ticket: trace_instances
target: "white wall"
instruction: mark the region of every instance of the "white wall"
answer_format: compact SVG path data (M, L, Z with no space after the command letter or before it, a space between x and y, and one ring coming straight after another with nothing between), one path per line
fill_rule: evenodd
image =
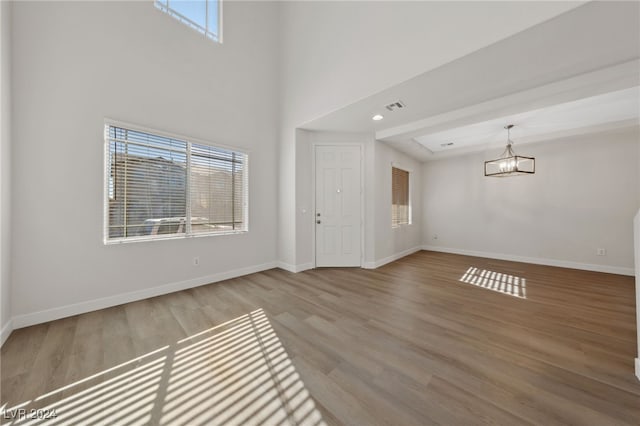
M296 221L303 220L299 206L307 202L296 198L298 194L309 194L309 187L301 190L296 187L300 171L311 167L296 154L297 145L295 129L306 122L467 54L550 18L577 5L571 2L348 2L312 2L286 2L282 4L281 31L282 56L279 185L279 236L278 247L279 259L288 264L303 264L308 260L304 251L312 244L301 234L296 233Z
M296 175L295 189L298 191L312 191L313 173L311 165L311 159L313 155L313 142L320 142L324 139L322 135L301 129L296 129L296 139L298 144L298 148L295 153L298 158L304 158L310 166L306 168L299 170ZM302 238L306 241L313 241L313 234L315 231L315 212L313 209L313 193L307 194L298 194L295 198L297 201L296 209L298 217L293 226L289 226L298 238ZM301 247L301 253L296 264L287 264L283 263L284 268L290 271L298 271L312 268L314 264L312 243L305 247ZM344 139L333 140L334 143L344 143Z
M0 346L11 332L11 307L10 303L11 293L11 221L11 102L11 11L12 3L4 1L0 3L0 53L1 57L0 80L0 97L1 101L0 108Z
M278 38L278 4L258 2L225 2L224 45L216 44L156 9L151 2L22 2L14 5L13 16L13 125L14 135L13 286L12 303L15 322L18 326L90 307L99 308L101 303L85 304L101 297L109 304L123 302L122 294L136 292L135 297L147 297L158 286L178 283L187 286L204 283L231 271L247 272L256 268L273 266L276 259L276 236L277 162ZM250 150L250 232L246 234L104 246L102 242L103 212L103 121L106 117ZM37 312L79 303L80 307L32 316ZM192 266L192 257L200 256L200 266ZM170 291L180 287L170 286L159 290Z
M398 258L403 255L421 248L423 235L422 230L423 215L422 210L423 205L422 200L422 164L409 156L398 151L386 144L376 141L375 146L375 167L373 184L375 197L375 225L374 229L375 253L374 266L378 266ZM412 224L391 228L391 170L392 164L410 172L410 199L412 210Z
M636 302L637 333L638 337L637 341L638 349L638 356L635 360L635 373L639 380L640 378L640 211L639 209L634 219L634 238L635 256L635 260Z
M610 132L560 139L537 144L516 146L516 152L536 157L536 175L504 179L483 177L483 161L500 155L497 150L425 163L423 172L424 186L424 242L432 248L491 254L507 254L518 257L566 262L611 272L632 273L634 264L632 221L640 203L639 191L640 175L638 162L639 130L635 127ZM596 248L606 248L607 256L596 256Z

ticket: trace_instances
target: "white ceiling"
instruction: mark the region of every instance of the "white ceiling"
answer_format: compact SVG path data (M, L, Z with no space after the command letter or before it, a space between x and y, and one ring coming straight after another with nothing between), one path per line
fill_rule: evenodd
M506 142L505 124L514 123L513 138L516 144L630 125L638 122L640 70L640 2L591 2L466 56L303 124L298 127L312 131L361 133L368 134L422 161L479 150ZM407 108L392 112L386 111L383 106L401 99ZM442 149L439 144L454 141L453 147ZM371 121L374 114L385 115L382 121Z
M554 105L525 112L497 118L433 133L428 133L413 139L433 153L463 149L467 152L473 148L480 150L499 144L505 144L507 136L504 126L512 123L511 136L514 144L532 142L543 139L548 135L555 135L586 128L596 128L614 123L637 123L640 111L640 86Z

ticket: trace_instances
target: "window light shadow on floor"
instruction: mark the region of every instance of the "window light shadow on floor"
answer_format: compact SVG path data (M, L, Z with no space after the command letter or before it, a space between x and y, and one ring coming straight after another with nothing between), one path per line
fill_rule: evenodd
M520 277L507 274L474 267L469 267L463 276L459 280L459 281L479 287L515 297L526 299L526 278Z
M326 425L264 312L260 309L120 365L14 407L0 410L3 424L20 425L43 424L125 424L194 425L198 424L263 425L304 425L319 426ZM24 409L27 414L33 409L55 411L57 417L46 420L17 417L18 409Z

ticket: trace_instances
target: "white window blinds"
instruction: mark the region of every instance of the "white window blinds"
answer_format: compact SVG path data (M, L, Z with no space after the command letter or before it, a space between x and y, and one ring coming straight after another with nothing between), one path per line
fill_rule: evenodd
M409 179L409 172L392 166L392 226L396 226L410 224L410 214Z
M246 153L191 142L184 139L170 137L113 125L105 125L106 158L105 242L170 238L247 231L248 158Z

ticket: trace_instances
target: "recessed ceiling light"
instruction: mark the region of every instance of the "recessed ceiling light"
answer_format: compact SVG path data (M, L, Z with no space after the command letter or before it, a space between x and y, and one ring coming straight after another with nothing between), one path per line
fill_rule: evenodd
M372 120L377 121L379 121L383 119L385 117L381 116L383 115L377 114L372 117Z

